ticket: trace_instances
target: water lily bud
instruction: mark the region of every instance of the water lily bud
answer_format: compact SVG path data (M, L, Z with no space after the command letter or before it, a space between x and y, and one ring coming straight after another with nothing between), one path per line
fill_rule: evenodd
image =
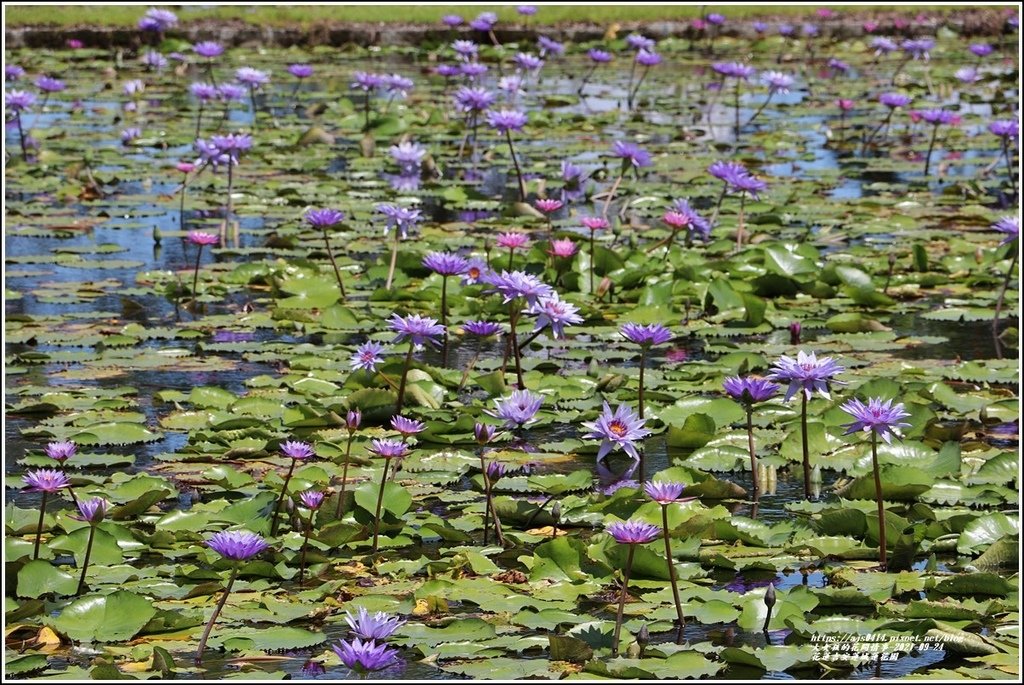
M361 423L361 414L360 410L356 409L348 412L346 418L346 426L349 433L354 433L358 430Z
M790 343L793 345L799 345L801 342L801 325L799 321L795 321L790 324L789 328L790 334Z
M154 227L152 233L154 243L159 245L162 239L162 233L158 227Z
M561 514L561 503L556 501L553 505L551 510L551 514L553 518L555 523L559 522Z
M776 603L776 592L773 584L769 584L766 590L764 598L764 602L766 606L770 610Z
M636 639L637 643L643 647L647 645L650 639L649 629L646 623L643 623L640 628L636 635Z

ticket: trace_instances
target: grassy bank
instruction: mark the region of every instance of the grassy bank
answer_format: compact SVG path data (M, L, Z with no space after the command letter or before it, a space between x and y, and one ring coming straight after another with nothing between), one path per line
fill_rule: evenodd
M456 13L468 19L483 11L495 11L502 22L523 23L513 6L401 5L373 5L327 6L190 6L175 9L183 22L207 19L238 20L267 25L307 25L325 22L367 22L436 24L444 14ZM612 22L686 19L700 16L702 6L629 5L582 5L540 6L537 15L529 19L530 24L556 24L570 22L590 22L603 24ZM66 6L57 11L51 6L8 6L6 10L6 26L57 25L134 26L146 7L117 5ZM729 18L744 18L756 16L812 16L816 6L804 5L769 6L761 5L729 6L706 5L709 11L717 11ZM953 11L957 6L926 7L921 5L879 5L875 6L832 6L835 11L841 13L854 13L900 11L911 13L923 11Z

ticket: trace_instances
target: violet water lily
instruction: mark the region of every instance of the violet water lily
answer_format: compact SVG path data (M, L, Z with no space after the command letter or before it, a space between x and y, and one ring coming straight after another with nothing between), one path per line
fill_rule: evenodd
M385 459L374 517L374 532L371 553L377 553L380 523L380 514L392 459L398 460L402 459L409 454L410 448L405 442L391 439L373 439L371 442L370 451L374 456Z
M524 389L512 391L511 396L495 399L495 410L485 410L485 413L503 421L503 427L510 430L522 428L537 421L536 416L543 402L543 396Z
M240 67L235 74L235 79L248 88L252 113L253 126L255 127L258 120L258 111L256 99L256 92L260 90L270 82L270 73L248 67Z
M606 530L618 544L628 544L628 549L626 561L623 571L621 591L617 610L612 649L611 653L613 658L618 656L621 627L625 601L628 591L629 580L636 544L648 544L659 537L660 530L657 526L635 519L622 522L615 522L608 525Z
M637 52L633 62L634 66L639 65L643 67L640 77L637 81L635 87L631 90L627 90L627 108L631 110L635 102L640 89L650 70L662 62L661 56L650 50L642 49Z
M311 444L299 441L286 441L281 444L280 449L282 455L290 459L289 468L285 477L272 517L270 536L276 536L278 528L279 513L286 495L289 482L297 463L316 456L315 450Z
M595 422L583 422L582 426L591 431L582 437L589 439L596 439L602 441L597 454L597 461L603 460L613 450L620 449L634 460L640 460L640 455L637 448L637 443L652 433L644 427L646 421L633 412L627 405L622 404L613 412L607 402L603 402L603 411Z
M196 666L200 666L207 642L212 629L225 605L237 575L239 567L239 562L246 561L263 552L269 545L260 535L244 530L217 532L206 540L206 545L225 559L234 562L231 571L226 587L207 624L201 637L194 662Z
M885 514L879 465L877 453L877 438L880 437L889 445L893 436L902 440L901 428L911 426L901 420L910 416L902 403L894 404L892 399L875 398L869 398L867 404L854 397L842 405L841 409L852 417L855 421L844 425L847 435L861 431L870 433L872 464L877 506L879 538L879 557L881 570L885 572L887 565L887 554Z
M441 325L447 327L447 283L449 276L460 276L469 270L469 262L464 258L455 254L444 252L430 252L422 261L423 266L440 275L442 279L442 286L440 304L440 319ZM447 329L446 327L444 340L447 344Z
M503 373L510 353L513 358L515 366L518 386L522 389L525 385L522 372L520 347L518 343L517 326L523 310L523 304L531 308L539 299L550 297L554 294L553 287L543 283L537 276L519 271L504 271L500 274L488 273L488 282L494 291L503 297L503 304L509 305L509 315L510 333L502 368Z
M311 210L305 214L305 220L311 227L320 231L324 242L326 251L334 272L343 301L346 296L343 279L331 247L328 230L342 223L345 218L345 214L336 209L327 208Z
M1012 161L1012 144L1019 139L1019 122L1015 119L1008 119L1004 120L995 120L990 122L988 126L989 131L1000 139L1002 151L1002 158L1005 159L1008 178L1011 184L1012 191L1016 196L1017 188L1014 165Z
M506 110L492 110L487 112L487 121L489 126L505 136L511 157L517 176L520 202L526 202L527 195L524 181L518 160L515 151L512 138L511 131L522 131L528 120L527 114L522 111L504 109Z
M762 490L759 480L758 466L755 449L752 419L753 405L770 399L778 393L780 386L765 379L747 376L748 377L728 377L723 382L724 390L730 397L743 405L746 415L746 423L754 496L754 501L757 502Z
M49 495L54 494L70 486L70 480L64 471L56 469L42 468L27 472L22 478L26 486L25 492L41 492L40 508L33 550L33 561L38 558L47 500Z
M35 104L36 97L33 93L26 91L12 90L5 93L5 107L13 116L13 120L18 130L19 140L23 161L28 163L28 157L26 137L23 126L22 113L28 110Z
M587 54L590 61L590 67L585 73L577 90L577 94L582 96L585 88L594 74L596 70L600 65L610 63L613 59L612 54L604 50L597 48L590 48Z
M394 313L389 321L391 329L397 334L394 342L398 343L408 339L409 346L402 372L395 409L395 414L400 413L404 404L404 398L408 372L411 366L415 349L428 343L436 346L441 344L440 338L446 335L447 327L439 324L436 319L421 316L417 314L411 314L404 317Z
M313 529L313 520L316 512L322 504L325 496L323 492L315 489L309 489L299 493L299 499L303 506L309 510L309 515L304 528L303 541L300 556L300 567L297 581L300 587L302 586L306 563L308 544L309 538Z
M650 153L638 145L624 141L614 141L611 154L621 160L620 169L615 181L607 194L602 210L602 217L607 217L609 207L626 173L631 169L637 174L639 169L651 166L653 162Z
M774 95L779 94L788 94L795 83L795 79L790 75L776 71L765 71L760 76L761 82L766 86L768 91L767 96L751 118L746 123L747 126L751 125L758 117L768 105Z
M801 429L804 483L805 495L809 500L812 495L811 474L807 422L807 404L814 392L818 392L826 399L830 399L829 390L829 383L840 383L834 378L845 369L829 357L817 358L814 352L807 354L801 349L795 359L783 354L771 369L767 379L789 384L784 400L787 402L799 391L801 396Z
M85 522L89 524L89 534L85 552L79 582L75 594L80 596L86 587L86 577L94 542L96 528L105 518L109 505L108 501L99 497L77 502L78 515L72 517Z
M365 607L359 606L355 615L349 611L345 611L345 619L351 630L359 639L366 640L382 641L392 636L397 629L407 622L395 616L391 616L384 612L369 613Z
M391 290L397 262L397 254L399 241L407 238L409 229L415 227L421 219L421 210L387 203L380 203L375 206L375 210L386 217L384 232L386 237L389 230L395 229L395 236L392 248L385 288Z
M647 355L651 347L663 344L671 340L673 336L670 330L660 323L646 324L626 323L620 329L620 334L628 340L640 346L638 405L639 409L638 415L640 419L644 419L645 400L644 389L644 378Z
M662 512L662 528L667 566L678 622L678 642L682 640L685 623L678 587L678 580L671 545L668 515L668 508L670 504L689 501L693 498L683 499L682 494L686 486L679 482L652 481L644 484L644 491L651 499L659 504Z
M338 656L344 665L362 676L372 672L384 669L398 662L398 650L385 644L379 644L373 640L364 641L357 637L351 640L342 640L332 645L332 649Z
M347 483L347 477L350 461L352 444L356 433L360 427L362 419L362 415L359 409L355 409L347 411L345 425L348 436L343 461L343 465L342 480L336 505L335 515L335 519L340 520L342 516Z
M1004 216L990 227L1004 236L999 246L1009 245L1012 257L996 302L993 320L993 334L998 341L998 329L1003 303L1019 256L1019 217Z
M934 146L938 135L939 127L943 125L957 125L960 121L960 116L948 110L938 109L930 109L911 113L927 123L932 125L932 132L926 157L924 169L924 176L928 177L930 166L930 161Z

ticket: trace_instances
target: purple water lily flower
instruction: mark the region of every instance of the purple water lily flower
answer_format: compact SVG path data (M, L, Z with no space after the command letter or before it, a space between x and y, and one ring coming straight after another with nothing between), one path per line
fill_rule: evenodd
M720 26L724 24L726 20L725 16L719 13L711 13L706 16L706 20L710 25Z
M53 493L69 486L70 482L69 478L62 470L45 468L41 468L28 472L22 476L22 481L27 484L26 492L34 492Z
M660 504L664 505L676 502L687 501L682 498L682 494L685 488L685 484L680 482L650 481L644 484L644 492L654 501Z
M662 62L662 57L656 52L645 50L641 50L637 52L635 59L636 63L640 65L648 68L656 66Z
M366 640L384 640L388 638L400 627L407 622L397 617L390 616L384 612L378 612L371 614L363 607L359 607L355 616L346 610L346 621L357 637Z
M123 145L129 145L142 136L142 130L138 127L130 127L120 131L120 138Z
M350 89L362 90L365 92L369 92L375 89L382 87L384 83L384 78L382 75L360 71L356 71L353 75L350 85Z
M236 530L232 531L219 531L206 540L206 545L225 558L234 561L243 561L251 558L259 554L270 546L260 535L244 530Z
M731 192L740 193L747 193L756 200L759 199L759 193L767 189L767 183L751 175L747 174L733 179L729 184Z
M930 51L935 47L935 41L932 39L925 38L921 39L909 39L902 42L901 48L910 58L919 59L928 60L930 56Z
M590 48L587 53L590 60L596 64L602 64L611 62L613 58L612 54L603 50L595 48Z
M954 76L963 83L968 84L975 83L981 79L977 69L968 65L967 67L963 67L954 72Z
M538 37L538 45L540 50L541 58L548 54L555 55L560 55L564 54L565 48L564 44L547 37L547 36L542 35Z
M733 184L736 178L748 175L747 169L741 163L730 161L723 161L719 160L712 163L707 170L711 175L731 185Z
M844 433L848 435L859 431L872 432L881 437L889 445L893 436L902 440L901 428L911 426L909 423L901 422L902 419L910 416L902 403L893 404L893 399L885 400L877 398L869 398L866 404L854 397L839 407L855 420L849 424L842 424L848 429Z
M407 97L408 93L414 86L414 82L412 79L396 74L382 76L382 84L386 91L394 97L398 97L403 98Z
M440 345L440 337L445 333L445 326L438 324L436 319L421 316L417 314L411 314L403 317L394 313L389 321L391 329L398 334L395 339L395 344L409 338L414 345L423 345L427 343Z
M311 65L304 63L294 63L296 64L291 64L287 67L287 71L293 76L299 79L305 79L311 77L315 71Z
M760 76L760 80L768 89L770 94L788 94L795 81L792 76L776 71L765 71Z
M752 67L739 62L717 62L712 65L712 69L724 77L745 80L749 79L757 71Z
M392 428L399 432L405 438L409 437L425 430L427 425L424 422L401 416L394 416L391 420L391 424Z
M312 227L319 229L323 229L332 227L341 223L345 220L345 214L339 210L330 208L310 209L304 216L304 220Z
M660 527L640 520L633 520L611 523L605 529L619 544L645 544L653 541L662 535Z
M189 90L192 95L201 102L209 102L217 99L219 95L219 91L217 87L211 84L200 82L194 82L189 85Z
M996 120L989 123L988 130L993 134L1001 138L1014 140L1019 137L1019 122L1015 119L1007 120Z
M311 489L300 492L299 495L300 500L305 507L314 511L318 509L323 503L325 496L323 492L318 490Z
M409 228L414 227L421 217L421 210L403 207L386 203L376 204L375 209L386 216L386 223L384 231L385 237L391 228L397 227L402 239L407 238Z
M377 644L374 640L362 641L358 637L350 641L342 640L332 645L332 649L338 656L345 666L359 673L363 674L384 669L397 662L398 656L397 650L384 644Z
M549 297L554 294L553 288L541 281L537 276L520 271L509 272L504 270L500 275L495 273L488 274L488 282L496 292L502 296L504 305L517 298L523 298L528 305L532 305L539 299L543 297Z
M36 95L30 92L16 90L12 90L5 93L5 105L6 109L12 112L17 113L27 110L33 106L36 101Z
M517 5L516 8L517 13L523 16L534 16L537 12L537 7L532 5Z
M490 337L500 333L502 329L502 325L495 322L481 321L467 321L462 325L463 330L469 334L480 337Z
M62 464L70 458L76 455L77 451L77 444L73 441L55 441L47 444L45 448L45 452L48 457Z
M385 348L382 344L372 341L367 341L356 348L356 350L349 363L350 367L354 370L362 369L368 372L372 373L376 372L377 368L384 360L382 353Z
M176 26L178 22L178 18L176 14L168 10L157 8L151 8L146 11L144 16L139 20L137 25L140 30L156 32L162 33Z
M653 39L634 33L627 36L626 41L629 47L637 51L643 50L652 51L654 50L656 43Z
M63 91L66 87L65 83L58 79L44 75L37 78L34 83L42 92L49 94Z
M497 100L497 96L492 92L482 87L477 87L463 86L456 91L454 97L454 101L457 108L462 112L467 114L483 112L493 105Z
M879 96L879 102L890 109L894 109L907 106L912 100L912 98L902 93L888 92L890 93L884 93Z
M620 333L623 337L632 342L640 345L646 347L663 344L671 340L674 336L669 329L660 323L646 324L626 323L621 326Z
M652 159L650 153L639 146L635 144L623 141L614 141L612 148L612 152L613 156L621 158L624 165L628 164L637 169L647 167L652 165Z
M971 53L980 58L986 57L990 55L994 52L994 46L984 43L977 43L975 44L971 44L968 49Z
M369 451L378 457L388 459L403 458L409 454L410 448L405 442L392 439L378 439L371 439Z
M788 402L798 390L802 390L809 400L814 391L818 391L825 399L830 399L829 388L829 382L835 382L834 377L845 370L830 357L817 358L814 352L808 354L800 349L796 359L783 355L779 359L773 366L768 376L769 379L789 384L784 400Z
M235 79L239 82L253 89L259 89L270 82L270 73L249 67L239 67L235 73Z
M442 16L441 22L446 26L453 28L460 25L464 23L464 18L458 15L451 14Z
M634 459L640 459L636 447L635 442L650 435L650 431L644 428L645 420L640 418L626 405L622 403L614 413L605 401L602 413L595 422L585 422L581 424L592 431L582 437L602 440L596 459L601 460L614 449L621 449Z
M778 393L780 386L766 379L749 376L744 377L728 377L723 380L723 387L726 393L733 399L746 405L751 405L758 402L766 401Z
M556 339L561 339L565 337L564 326L582 323L583 318L578 315L579 308L560 299L556 293L549 297L540 298L527 309L528 313L537 317L534 332L539 331L550 325L552 336Z
M97 497L86 500L81 500L77 501L78 515L71 516L78 520L86 522L92 525L97 525L103 521L107 513L109 506L109 502L101 497Z
M211 41L205 41L193 44L193 51L200 56L208 59L212 59L223 54L224 48L221 44Z
M687 199L678 199L674 201L672 211L683 218L691 239L698 236L706 243L710 238L711 228L710 222L699 214L696 210L692 208Z
M444 252L430 252L422 261L423 266L443 276L451 276L465 274L469 267L469 262L464 258L455 254Z
M482 12L474 19L469 24L470 27L476 30L487 32L492 30L498 19L497 15L492 12Z
M899 47L897 43L891 39L883 36L879 36L874 38L873 38L870 44L870 48L874 50L876 56L880 56L886 54L896 51Z
M543 402L543 397L526 390L515 390L510 396L493 400L496 406L496 410L485 410L486 414L502 420L506 429L520 428L537 421L535 417Z
M544 65L544 60L534 55L527 53L519 52L513 59L513 61L517 66L525 71L530 72L539 70Z
M488 71L488 67L484 64L477 62L462 63L461 70L462 75L466 76L470 81L474 81L480 77Z
M516 110L502 110L496 111L492 110L487 112L487 121L488 125L503 134L512 131L521 131L528 121L527 113Z
M224 83L219 86L217 90L219 98L224 102L241 101L245 98L248 92L247 87L234 83Z
M25 70L21 66L14 64L9 64L4 66L5 76L5 81L12 82L18 81L25 76Z
M492 425L477 422L474 426L474 436L477 443L482 446L491 442L497 433L497 428Z
M1019 238L1019 218L1012 216L1004 216L994 223L991 228L1005 235L999 245L1005 245L1011 243Z
M315 450L309 443L298 441L285 441L280 446L280 450L283 456L289 457L294 460L303 460L315 456Z
M468 259L467 270L460 280L462 285L472 285L484 282L489 282L490 275L492 273L485 260L477 258Z

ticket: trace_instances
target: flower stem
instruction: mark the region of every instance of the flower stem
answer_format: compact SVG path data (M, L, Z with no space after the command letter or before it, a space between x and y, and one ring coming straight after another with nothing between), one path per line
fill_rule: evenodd
M746 408L747 419L746 423L747 427L748 446L750 458L752 474L752 484L754 492L754 502L758 501L761 491L758 479L758 466L756 456L752 420L752 405L748 404Z
M1007 271L1001 290L997 299L993 321L993 333L998 335L998 328L1001 311L1004 300L1005 294L1009 286L1013 271L1018 259L1018 250L1014 249L1011 263ZM1016 243L1011 246L1016 248Z
M15 115L19 136L19 141L22 153L23 161L27 163L28 159L26 142L22 124L21 114L18 111Z
M887 567L886 551L887 553L886 536L885 511L883 501L879 465L877 455L877 435L873 430L871 433L871 442L873 473L876 493L877 508L879 523L879 551L880 567L883 572Z
M284 500L287 491L287 487L296 464L296 460L292 459L278 499L273 514L270 536L274 536L277 534L278 526L278 516Z
M582 79L580 84L577 90L578 95L582 96L584 90L590 79L594 73L597 67L597 63L593 63Z
M635 87L629 97L629 107L631 110L634 102L635 104L638 93L650 69L650 67L645 66L644 70L639 78Z
M764 102L760 106L753 116L746 122L745 126L750 126L758 117L763 111L769 103L773 95L773 91L769 90L768 96Z
M618 657L620 635L625 601L628 589L629 578L635 550L635 544L629 544L627 559L624 571L623 582L617 611L615 628L613 638L612 653L612 657Z
M204 108L203 102L200 100L197 115L195 134L195 138L200 138L201 128L201 124Z
M76 596L82 594L86 587L86 575L91 555L96 528L95 524L90 524L90 530L80 578L76 591Z
M589 275L589 291L592 296L594 292L594 274L595 250L595 231L591 229L590 236L590 252Z
M203 247L201 243L198 248L195 265L192 292L193 303L196 304L198 299L197 288L199 268L200 266L200 260Z
M624 177L624 171L621 170L613 185L609 191L604 203L602 210L602 217L606 219L609 207Z
M252 124L254 131L257 127L257 107L255 95L255 89L251 85L249 89L250 93L250 99L252 110Z
M801 419L802 439L802 453L805 497L810 500L812 495L811 484L811 470L809 458L809 450L807 420L807 408L808 402L807 393L801 389L802 405Z
M410 340L410 345L407 353L399 386L397 393L397 398L395 410L395 414L400 414L404 404L404 397L407 380L407 376L412 360L415 347L415 343Z
M335 274L339 287L342 299L346 298L345 288L341 274L332 251L328 236L326 227L322 228L322 233L327 253Z
M679 638L682 638L685 625L685 620L681 606L676 569L673 563L668 521L667 504L662 504L663 535L664 539L666 557L675 606L679 625Z
M642 345L640 355L639 384L638 400L639 410L638 415L640 419L644 419L644 409L645 405L644 400L644 378L647 347Z
M376 506L374 521L374 532L371 553L376 553L378 549L378 541L380 521L380 513L383 500L385 487L387 480L387 476L391 459L390 457L386 457Z
M631 68L626 90L627 98L627 108L632 110L632 87L635 76L637 61L634 59L631 64Z
M238 567L236 564L232 569L227 585L202 635L194 662L196 666L200 666L202 662L202 657L205 650L208 638L217 619L226 603L227 599L237 575Z
M510 305L510 333L511 349L515 365L518 386L520 390L525 388L521 363L521 353L516 330L518 322L519 314L516 309L515 299Z
M347 473L349 468L351 447L354 437L354 433L350 433L347 443L344 460L342 481L341 488L339 493L335 516L336 519L340 519L343 511L343 504L347 481Z
M298 578L298 583L301 588L303 580L306 563L307 551L309 538L311 534L313 526L313 519L315 512L314 510L310 510L310 514L305 528L302 548L300 558L300 568Z
M517 176L519 191L519 198L520 202L525 202L527 193L518 160L514 148L510 129L505 129L506 137L510 153Z
M1008 138L1003 138L1003 155L1006 160L1008 179L1011 183L1012 190L1015 196L1017 193L1017 184L1014 175L1014 167L1013 167Z
M390 290L392 286L393 278L396 266L398 246L400 238L397 227L396 226L395 240L393 244L386 284L385 289Z
M39 559L39 554L41 535L44 522L44 517L48 493L43 491L40 505L40 509L34 545L33 560Z
M927 154L926 155L926 161L924 169L924 175L926 178L929 174L930 164L930 159L937 136L939 126L937 124L933 126L933 130Z

